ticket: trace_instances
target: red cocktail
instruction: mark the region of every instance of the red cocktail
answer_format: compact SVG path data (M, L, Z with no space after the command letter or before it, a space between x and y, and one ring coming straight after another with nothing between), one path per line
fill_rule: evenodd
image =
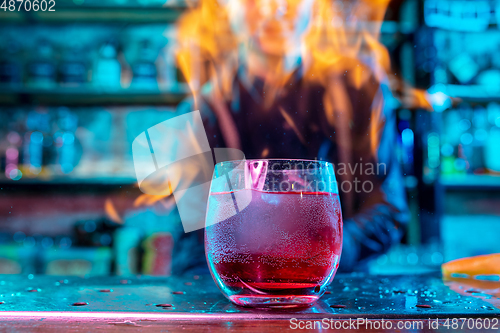
M253 161L226 162L225 169L217 164L208 204L205 238L207 260L214 279L225 296L238 305L253 306L287 306L311 304L321 296L338 268L342 246L342 217L333 170L326 162L266 160ZM310 164L309 168L296 168L300 162ZM276 162L281 167L271 166Z

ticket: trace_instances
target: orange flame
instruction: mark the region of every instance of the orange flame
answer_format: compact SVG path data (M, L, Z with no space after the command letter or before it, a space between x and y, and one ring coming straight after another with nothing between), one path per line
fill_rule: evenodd
M238 46L233 35L229 24L227 11L215 0L208 1L200 1L198 6L187 12L179 21L180 28L178 32L179 49L177 53L177 61L178 65L185 77L192 92L197 92L202 84L205 83L211 76L215 81L221 76L227 78L216 83L224 84L230 82L226 76L232 74L231 65L229 54ZM226 90L230 87L224 86ZM212 75L215 73L219 75Z
M388 77L399 86L404 86L405 92L401 99L405 106L431 108L424 92L414 89L394 78L391 68L389 52L379 40L382 23L390 0L362 0L351 2L352 8L348 11L343 7L347 2L324 0L229 0L224 4L219 0L200 0L198 6L188 11L178 22L178 32L179 48L177 54L178 64L190 87L197 107L199 94L204 85L209 84L211 89L211 98L215 105L224 105L224 101L230 99L233 79L241 64L240 53L252 48L252 37L263 29L276 33L284 33L288 24L294 25L304 10L303 3L311 2L309 17L301 17L307 24L307 28L302 31L299 36L289 35L280 43L275 42L273 47L282 50L282 54L277 54L273 68L266 73L266 99L282 87L291 73L284 64L284 58L296 51L297 45L288 42L293 39L297 42L304 72L303 79L307 81L322 84L329 92L323 96L328 122L337 128L344 151L349 151L349 137L347 131L353 118L353 108L345 84L360 90L373 76L380 82L387 82ZM384 123L383 107L385 102L382 96L377 95L373 101L369 132L372 152L376 157L381 129ZM259 66L259 59L253 59L247 63L248 77L252 78L251 66ZM233 29L235 19L246 22L246 29ZM280 12L280 6L285 7L280 17L266 16L268 12ZM287 123L294 128L284 111L280 110ZM340 82L339 77L343 77L346 72L347 82ZM270 105L270 101L266 100L263 106ZM234 132L230 127L229 132Z
M111 199L109 197L105 202L104 209L107 216L110 220L116 223L122 224L124 222L123 221L113 203Z

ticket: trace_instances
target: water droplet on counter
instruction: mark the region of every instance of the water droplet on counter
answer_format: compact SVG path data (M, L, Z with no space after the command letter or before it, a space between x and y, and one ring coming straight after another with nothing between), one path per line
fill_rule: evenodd
M171 293L173 294L177 294L175 295L180 294L185 294L185 292L183 291L175 291L173 292Z
M467 293L479 293L481 292L473 289L469 289L469 290L464 291Z
M73 306L85 306L89 304L86 302L76 302L71 305Z
M113 290L111 289L102 289L98 291L105 293L113 292Z
M156 304L156 307L160 307L167 308L172 307L172 304Z
M432 307L431 305L423 304L417 304L416 307L421 308L432 308Z

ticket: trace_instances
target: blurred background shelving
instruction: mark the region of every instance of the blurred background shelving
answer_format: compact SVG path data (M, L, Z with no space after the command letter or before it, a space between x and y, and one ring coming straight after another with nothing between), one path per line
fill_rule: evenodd
M174 23L186 8L183 2L105 1L57 1L55 12L0 12L0 132L0 273L40 273L60 275L104 275L112 273L126 275L137 273L169 275L171 267L173 225L178 225L178 216L170 209L149 206L158 199L143 196L136 184L131 151L131 142L144 129L176 115L176 106L187 96L188 90L178 69L173 53L176 46ZM151 265L147 259L159 255L166 256L159 266ZM147 246L148 241L156 246Z
M424 166L423 180L433 191L432 202L427 205L437 208L428 214L437 216L439 238L444 250L444 260L482 254L500 252L500 246L496 240L500 229L500 211L498 203L500 199L500 156L497 151L500 140L500 63L498 55L500 48L500 1L481 0L473 1L425 0L423 9L425 26L423 31L429 38L427 43L421 45L421 71L428 72L430 92L439 92L454 99L428 117L432 125L422 132L421 138L424 142Z

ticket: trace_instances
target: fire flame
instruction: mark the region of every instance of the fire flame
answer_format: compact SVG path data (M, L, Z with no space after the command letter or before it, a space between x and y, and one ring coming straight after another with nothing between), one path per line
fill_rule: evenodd
M370 63L371 69L381 81L386 73L390 71L390 59L387 49L379 42L380 30L389 0L363 0L357 2L348 18L341 2L325 0L308 0L313 2L311 17L306 30L301 37L302 43L301 54L308 74L303 78L327 84L328 74L349 71L355 73L351 76L353 85L358 88L368 79L371 73L367 70L366 61ZM231 28L229 18L238 8L235 4L252 0L229 0L225 6L217 0L200 0L199 5L186 13L178 22L178 33L179 49L177 53L177 61L193 92L197 93L203 84L210 81L228 97L231 87L231 82L238 65L237 46L248 44L246 33L237 33ZM288 7L298 9L300 3L307 0L284 0ZM272 2L276 0L255 0L255 7L262 6L266 2ZM276 70L283 72L283 68L277 67ZM291 8L292 15L297 15ZM252 16L246 20L253 20ZM289 49L285 52L293 52Z
M266 28L278 33L283 32L282 28L288 24L307 24L298 35L291 34L282 40L282 53L276 55L277 60L272 71L272 77L266 78L266 91L271 97L263 105L270 105L276 92L283 86L292 73L285 64L285 57L295 54L300 55L304 81L322 85L326 90L323 102L329 123L338 129L342 160L350 160L350 150L349 130L355 110L351 104L346 84L360 91L373 77L379 82L386 82L405 107L431 109L425 91L415 89L393 75L388 49L380 42L381 27L390 0L364 0L350 1L314 0L200 0L189 8L177 23L178 46L176 52L177 63L191 90L195 104L195 109L199 109L199 98L203 87L209 84L211 89L210 99L214 106L228 147L239 148L239 139L225 102L232 98L232 82L242 63L241 54L253 46L250 36L262 29L261 21L271 22ZM143 194L136 199L133 207L148 206L160 203L169 207L173 201L163 200L171 195L180 181L193 180L195 170L179 170L177 179L164 179L170 190L166 195ZM372 153L376 156L384 120L383 110L385 99L380 92L373 100L369 128L370 146ZM290 116L284 110L279 109L285 121L298 135L299 139L304 140ZM246 29L235 29L232 19L248 22ZM300 17L308 3L310 8L307 17ZM267 14L282 11L279 17L269 18ZM261 154L266 158L269 152L266 148ZM253 73L248 71L247 75L251 82ZM287 43L287 39L298 41L298 43Z
M196 108L201 88L208 83L212 89L212 100L224 101L231 98L232 81L241 63L238 53L251 47L250 35L259 29L258 22L264 20L273 21L261 13L269 10L279 11L279 6L286 7L281 17L274 19L281 24L267 24L280 33L280 27L292 22L297 25L302 24L297 21L304 4L312 1L309 18L302 19L308 25L299 36L290 35L285 38L299 40L301 63L304 69L303 79L310 82L318 83L327 88L334 86L324 97L328 121L341 131L351 122L353 110L346 89L340 85L331 84L346 72L349 85L360 90L373 76L380 82L388 82L387 78L392 78L389 83L395 94L404 85L404 93L401 100L405 106L431 109L424 92L412 88L394 76L391 67L389 52L379 40L382 23L390 0L362 0L347 2L324 0L228 0L224 3L220 0L200 0L197 6L188 11L178 22L178 43L177 62L189 85L195 100ZM381 128L384 122L383 111L384 99L376 97L373 106L370 128L371 149L375 156L379 144ZM285 83L291 73L287 71L283 61L277 61L272 71L275 79L266 81L266 92L275 90ZM232 28L231 18L235 17L247 22L247 27L241 31ZM278 57L282 59L296 51L296 47L288 45ZM346 139L339 143L349 150L348 135L339 134ZM288 123L290 118L283 115Z
M118 211L110 198L107 198L105 202L104 208L106 216L112 221L116 223L121 224L123 223L123 221L118 212Z

